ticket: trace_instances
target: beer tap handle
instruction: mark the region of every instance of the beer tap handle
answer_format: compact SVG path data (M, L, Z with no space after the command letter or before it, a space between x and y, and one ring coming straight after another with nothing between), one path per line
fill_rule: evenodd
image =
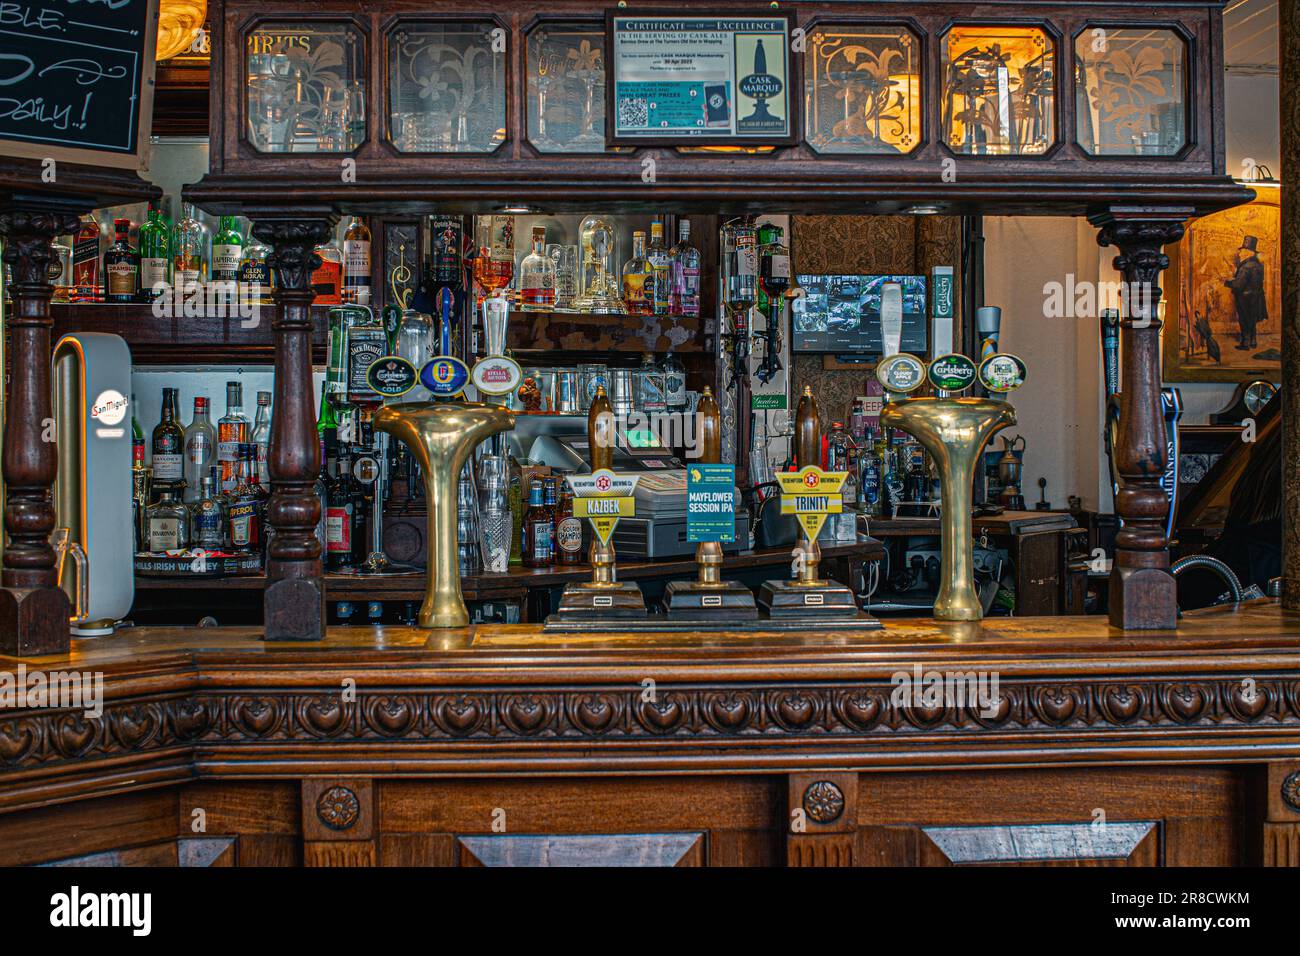
M721 462L721 448L720 409L713 395L712 387L705 385L697 407L700 426L700 451L699 462L706 464L716 464Z
M797 466L801 469L808 466L819 466L821 439L817 404L810 386L806 386L796 408L795 445Z
M612 469L615 438L612 408L604 386L599 384L588 414L588 437L591 472L602 469Z

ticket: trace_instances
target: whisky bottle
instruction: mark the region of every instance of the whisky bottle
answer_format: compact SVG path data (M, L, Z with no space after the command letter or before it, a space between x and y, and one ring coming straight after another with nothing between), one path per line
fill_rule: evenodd
M172 238L173 276L174 285L188 295L206 282L209 274L209 233L207 227L197 218L192 204L186 202L183 206L183 216L175 225Z
M553 307L555 299L555 261L545 253L545 228L535 227L532 232L532 244L530 254L524 258L520 265L520 304L522 309L528 311L548 309Z
M154 553L188 548L190 542L189 523L189 512L185 505L177 500L175 491L169 487L161 491L159 500L148 508L148 550Z
M141 298L145 301L150 301L162 294L171 282L172 259L171 252L171 226L163 217L157 204L150 202L148 220L140 226L138 233Z
M98 219L93 214L86 214L81 217L80 227L73 241L72 254L72 284L71 301L85 303L99 301L102 294L100 277L101 261L101 231Z
M654 269L646 257L646 237L644 231L634 231L633 236L633 254L623 267L622 273L623 285L623 298L629 314L640 315L652 315L655 292L655 274Z
M231 381L226 384L227 396L227 412L218 422L217 453L221 481L220 489L224 494L234 490L238 481L237 466L239 458L239 445L248 441L249 423L242 410L242 383L235 381Z
M327 242L315 247L314 252L320 259L321 264L312 274L312 284L315 292L314 305L338 305L342 303L342 283L343 255L333 242Z
M174 388L164 388L160 422L152 432L152 481L154 492L160 495L163 491L171 491L177 498L182 494L185 487L183 465L184 432L178 420L178 390Z
M343 255L343 278L344 300L352 304L371 305L371 232L360 217L353 216L344 236Z
M213 240L212 255L212 278L214 282L228 283L227 289L233 292L239 279L240 264L243 258L244 238L239 226L238 216L222 216L220 222L220 230Z
M217 492L218 477L216 468L212 467L202 478L200 495L191 506L192 546L216 550L223 548L225 544L226 514L224 501Z
M239 291L242 303L264 305L273 303L273 280L268 258L270 249L252 237L244 247L239 269Z
M120 218L114 220L115 239L104 255L105 301L111 303L130 303L138 301L140 268L138 254L131 248L129 236L131 223L129 219Z
M368 307L352 307L351 311L360 313L347 330L347 379L346 402L353 405L379 405L380 397L367 380L367 371L372 364L388 352L388 338L384 326L376 320Z
M216 456L216 431L210 422L208 398L199 396L194 399L193 419L184 432L184 475L186 483L183 499L187 504L196 501L200 495L202 482L208 475Z
M670 292L669 288L670 270L670 257L665 246L663 222L654 219L651 226L651 240L646 252L646 257L652 268L654 276L654 287L652 299L652 312L657 315L667 315L670 310Z

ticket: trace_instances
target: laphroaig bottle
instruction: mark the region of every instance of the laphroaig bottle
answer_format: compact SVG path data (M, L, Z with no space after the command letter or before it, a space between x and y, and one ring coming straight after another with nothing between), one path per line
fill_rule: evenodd
M343 284L345 301L361 305L371 305L371 232L360 217L353 216L344 237L343 256Z
M196 217L193 205L185 202L182 217L174 227L172 241L173 269L173 282L176 287L188 293L208 280L210 260L208 228Z
M212 253L212 278L214 282L232 283L231 290L239 279L239 275L245 241L239 226L239 218L235 216L222 216L220 222L220 230L213 240Z
M551 562L551 523L546 511L542 479L534 477L530 483L527 508L523 515L522 554L522 564L527 567L547 567Z
M655 274L654 270L646 256L646 237L644 231L634 231L633 236L633 251L632 256L623 267L623 297L629 314L640 315L648 315L653 313Z
M184 474L186 485L183 497L187 504L196 501L202 493L202 482L208 476L216 457L216 431L210 421L208 397L199 396L194 399L193 418L184 433Z
M172 491L178 498L184 489L183 452L184 434L178 419L178 390L174 388L164 388L160 423L155 428L152 435L152 481L155 492L160 496L163 491Z
M700 252L690 244L690 220L682 220L679 224L679 241L670 251L670 282L669 307L672 314L687 317L698 317L700 312Z
M112 303L130 303L138 301L139 281L139 260L135 251L131 248L129 236L131 223L129 219L114 219L115 240L104 254L105 301Z
M171 227L155 203L150 203L147 221L140 226L138 233L141 298L148 302L163 293L163 287L171 284L172 267L171 242Z
M651 226L651 238L646 253L646 257L652 268L654 275L654 287L652 297L652 312L657 315L667 315L670 310L670 257L665 245L664 228L662 221L654 220Z

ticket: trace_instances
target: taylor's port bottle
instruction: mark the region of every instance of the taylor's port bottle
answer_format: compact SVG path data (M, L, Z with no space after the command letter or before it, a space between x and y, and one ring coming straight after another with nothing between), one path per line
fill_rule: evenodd
M184 432L179 422L178 403L178 390L174 388L164 388L160 422L152 432L152 483L155 493L160 496L163 491L172 491L178 499L185 487L183 467Z
M217 282L230 283L232 291L239 278L239 274L245 241L239 226L238 216L222 216L220 222L219 233L213 238L212 253L212 281Z
M114 219L114 242L106 251L104 257L105 301L112 303L130 303L138 301L139 281L139 258L130 245L130 219Z
M371 232L361 218L353 216L344 236L343 253L343 291L344 301L361 305L371 305Z
M543 483L540 478L533 478L530 483L527 508L523 516L522 529L522 564L527 567L545 567L550 565L552 550L551 534L552 524L545 506Z
M171 281L171 228L155 203L150 203L147 221L141 225L138 231L138 239L140 262L140 278L141 298L145 301L150 301L162 294L161 290L155 292L156 287L169 285Z

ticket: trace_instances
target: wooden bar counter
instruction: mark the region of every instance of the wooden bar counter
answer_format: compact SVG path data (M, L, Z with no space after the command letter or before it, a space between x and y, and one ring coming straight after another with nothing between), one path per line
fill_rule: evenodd
M480 627L440 634L400 628L330 628L322 642L266 643L255 629L130 629L102 642L79 641L67 656L0 660L0 672L102 672L104 710L0 710L0 862L459 865L588 862L700 865L917 865L1002 862L1093 864L1300 864L1300 615L1262 601L1185 615L1177 631L1120 632L1096 617L993 619L972 626L895 620L876 631L745 634L649 633L546 635L535 625ZM927 680L987 678L991 707L967 698L927 700ZM915 697L902 698L902 679L912 680Z

